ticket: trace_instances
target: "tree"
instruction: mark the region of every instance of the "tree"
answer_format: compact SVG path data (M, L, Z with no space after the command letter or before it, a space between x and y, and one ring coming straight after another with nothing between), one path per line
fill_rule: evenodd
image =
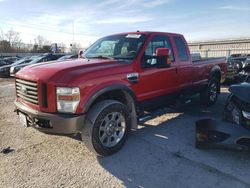
M5 40L1 40L0 43L0 52L11 52L12 50L11 46L9 42Z
M21 42L20 36L19 38L20 33L15 31L12 29L8 31L5 35L5 40L6 40L10 43L11 47L15 47L14 48L18 46L20 46Z
M39 48L43 48L41 47L45 45L49 45L52 43L43 37L44 36L38 35L34 40L35 44L37 44Z
M0 41L4 40L4 34L2 29L0 27Z

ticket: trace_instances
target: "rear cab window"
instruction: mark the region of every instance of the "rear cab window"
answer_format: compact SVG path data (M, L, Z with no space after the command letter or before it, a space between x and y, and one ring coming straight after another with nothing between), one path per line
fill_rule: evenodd
M186 44L183 38L179 36L175 36L173 37L177 51L179 61L182 62L188 62L189 58L188 52L187 49Z

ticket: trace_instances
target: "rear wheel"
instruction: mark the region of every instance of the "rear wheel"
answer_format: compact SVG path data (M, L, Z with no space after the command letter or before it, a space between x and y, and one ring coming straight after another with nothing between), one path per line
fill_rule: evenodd
M219 91L220 91L220 83L218 78L214 77L212 78L211 78L206 89L202 92L200 94L200 98L202 103L209 106L214 104L217 100Z
M130 128L130 118L129 111L126 105L114 100L105 100L100 102L93 106L91 110L87 114L85 123L84 128L82 132L82 139L84 143L91 151L100 156L105 156L110 155L120 150L126 142Z

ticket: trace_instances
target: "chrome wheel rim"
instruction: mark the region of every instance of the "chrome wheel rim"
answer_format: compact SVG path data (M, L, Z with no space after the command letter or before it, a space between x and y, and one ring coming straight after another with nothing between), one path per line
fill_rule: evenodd
M213 82L210 86L210 100L213 101L216 99L217 95L217 86L215 82Z
M124 116L119 112L112 112L108 114L107 114L103 120L100 126L99 131L99 139L103 146L108 147L113 147L119 143L122 139L124 137L126 126L126 122Z

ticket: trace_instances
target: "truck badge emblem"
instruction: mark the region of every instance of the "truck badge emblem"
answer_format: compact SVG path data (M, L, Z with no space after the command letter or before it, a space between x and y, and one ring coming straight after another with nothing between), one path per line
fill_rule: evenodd
M26 87L22 86L21 87L20 89L22 93L27 94L27 92L28 92Z

